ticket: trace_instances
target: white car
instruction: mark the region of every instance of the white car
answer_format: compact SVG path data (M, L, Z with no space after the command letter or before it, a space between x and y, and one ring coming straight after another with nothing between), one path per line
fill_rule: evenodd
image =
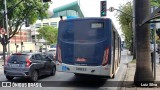
M48 52L53 52L54 57L56 54L56 48L50 48L49 47Z

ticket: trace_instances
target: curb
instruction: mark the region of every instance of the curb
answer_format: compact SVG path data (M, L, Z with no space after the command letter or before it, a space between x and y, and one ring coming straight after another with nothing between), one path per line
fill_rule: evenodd
M131 63L127 63L126 67L127 66L127 70L126 70L126 73L123 80L124 82L129 80L127 80L130 72L129 72L129 69L131 68L130 66L131 66ZM122 83L121 86L120 90L130 90L131 89L131 90L137 90L137 89L131 89L131 88L127 89L125 86L122 85L125 85L125 83ZM131 86L131 87L133 87ZM130 85L130 84L129 85ZM130 87L130 86L129 86Z
M120 81L125 81L125 79L127 75L128 68L128 64L127 63L124 67L126 68L126 71L123 72L122 76ZM123 83L120 83L119 86L121 87L117 87L117 89L115 90L123 90L123 86L122 88Z

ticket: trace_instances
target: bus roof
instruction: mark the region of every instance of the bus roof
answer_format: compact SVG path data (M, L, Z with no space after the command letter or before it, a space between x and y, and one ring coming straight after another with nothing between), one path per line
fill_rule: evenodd
M97 20L100 19L105 20L109 20L113 21L109 18L105 18L95 17L88 17L86 18L76 18L70 19L60 20L63 21L69 21L82 20L92 20L90 19L94 20L93 19Z

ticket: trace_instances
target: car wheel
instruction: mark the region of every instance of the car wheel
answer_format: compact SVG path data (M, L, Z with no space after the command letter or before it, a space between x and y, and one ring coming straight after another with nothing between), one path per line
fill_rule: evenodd
M38 80L38 72L37 71L33 71L31 75L31 79L30 77L31 81L33 81L34 82Z
M53 76L54 76L56 72L56 68L54 66L53 69L51 71L50 75Z
M12 76L7 76L5 77L9 80L13 80L14 77Z

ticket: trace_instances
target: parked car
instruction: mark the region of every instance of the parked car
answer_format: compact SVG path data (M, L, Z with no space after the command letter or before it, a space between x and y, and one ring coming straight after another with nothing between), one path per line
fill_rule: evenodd
M30 78L31 81L37 81L39 76L46 75L55 75L56 71L56 67L55 62L48 57L49 56L44 57L44 56L40 54L42 53L14 53L16 54L12 54L6 61L4 67L4 73L6 77L8 80L12 80L15 77L25 77Z
M49 48L48 52L53 52L54 55L56 55L56 48Z
M55 54L54 56L53 52L47 52L43 54L43 56L47 56L54 61L55 59Z

